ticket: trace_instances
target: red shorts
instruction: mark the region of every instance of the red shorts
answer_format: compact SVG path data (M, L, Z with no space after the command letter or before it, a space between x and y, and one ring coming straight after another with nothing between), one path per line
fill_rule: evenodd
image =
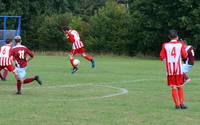
M168 86L174 86L174 87L183 85L183 75L169 75L167 76Z
M76 49L72 49L70 52L71 55L82 54L84 53L84 48L82 47L83 48Z
M11 65L7 65L9 66L0 66L0 72L1 70L6 68L6 69L11 72L16 68Z

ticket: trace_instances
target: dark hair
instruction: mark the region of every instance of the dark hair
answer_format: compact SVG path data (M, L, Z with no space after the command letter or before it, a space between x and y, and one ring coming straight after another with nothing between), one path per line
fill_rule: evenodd
M173 39L174 38L178 37L178 32L176 30L172 29L173 30L169 30L169 37Z
M70 30L70 27L69 26L65 26L62 28L64 31L68 30L66 31Z
M10 44L12 41L12 39L6 39L6 44Z
M16 44L17 43L20 43L21 41L21 39L15 39Z

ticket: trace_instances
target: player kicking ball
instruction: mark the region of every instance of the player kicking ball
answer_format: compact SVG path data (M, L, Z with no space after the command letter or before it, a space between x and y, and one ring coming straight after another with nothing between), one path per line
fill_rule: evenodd
M12 53L11 53L14 58L16 63L16 67L18 74L18 80L16 84L17 91L16 94L21 95L21 88L22 84L26 84L30 83L35 80L36 81L37 81L39 85L42 85L42 83L40 79L39 80L39 76L35 76L27 78L25 78L26 74L27 65L29 61L33 59L34 55L33 55L32 51L29 50L26 46L22 45L21 44L22 41L20 36L16 36L15 38L16 46L12 48ZM29 59L28 57L29 55Z
M185 59L187 58L187 52L186 52L184 44L181 42L179 40L178 34L176 30L170 30L169 33L169 37L171 40L170 42L164 43L163 43L161 52L160 53L160 60L165 60L166 62L166 67L168 86L172 87L171 88L171 92L175 106L176 109L184 109L188 108L184 105L184 92L181 86L183 85L183 78L182 63L181 65L182 58Z
M95 62L93 58L93 57L90 56L85 54L84 49L84 45L79 36L78 32L75 30L74 30L67 26L65 26L64 28L63 26L63 31L65 34L68 40L68 41L72 43L72 50L70 52L70 62L72 66L72 74L76 73L78 69L79 68L75 65L74 65L73 61L74 63L74 55L79 54L87 60L91 62L91 65L93 69L95 66Z

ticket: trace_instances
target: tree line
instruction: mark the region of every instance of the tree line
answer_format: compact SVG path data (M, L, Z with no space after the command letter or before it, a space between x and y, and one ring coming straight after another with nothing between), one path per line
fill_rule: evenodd
M79 31L82 40L84 41L86 49L98 53L111 53L119 55L126 55L133 56L140 54L154 56L158 56L163 42L168 41L167 35L169 29L174 29L178 30L180 37L186 40L195 47L196 53L196 58L200 57L200 35L200 1L196 0L122 0L0 0L0 15L18 15L22 16L22 37L25 44L34 50L49 51L63 51L72 47L66 40L61 29L63 25L69 25L73 28Z

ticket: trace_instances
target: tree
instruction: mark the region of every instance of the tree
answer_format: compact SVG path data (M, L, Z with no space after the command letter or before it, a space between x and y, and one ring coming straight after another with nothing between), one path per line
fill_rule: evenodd
M120 54L127 53L127 45L130 41L129 40L130 34L129 30L130 22L130 18L128 13L127 12L125 7L119 4L118 5L116 1L113 1L111 0L107 2L105 6L98 10L96 14L92 17L91 16L89 31L89 36L87 42L95 51L102 52L112 52L116 54Z
M138 51L140 51L145 54L147 54L158 55L159 53L162 41L168 41L167 36L167 31L170 29L175 29L179 31L179 34L181 38L185 38L193 42L191 42L194 46L198 46L198 45L197 41L199 37L197 34L199 34L198 26L199 24L199 17L197 16L199 13L199 8L200 2L192 0L186 0L188 1L180 0L167 1L163 0L164 1L151 0L145 1L147 0L129 0L130 10L135 27L138 31L133 33L136 38L137 36L139 41L140 39L140 43L138 43Z

